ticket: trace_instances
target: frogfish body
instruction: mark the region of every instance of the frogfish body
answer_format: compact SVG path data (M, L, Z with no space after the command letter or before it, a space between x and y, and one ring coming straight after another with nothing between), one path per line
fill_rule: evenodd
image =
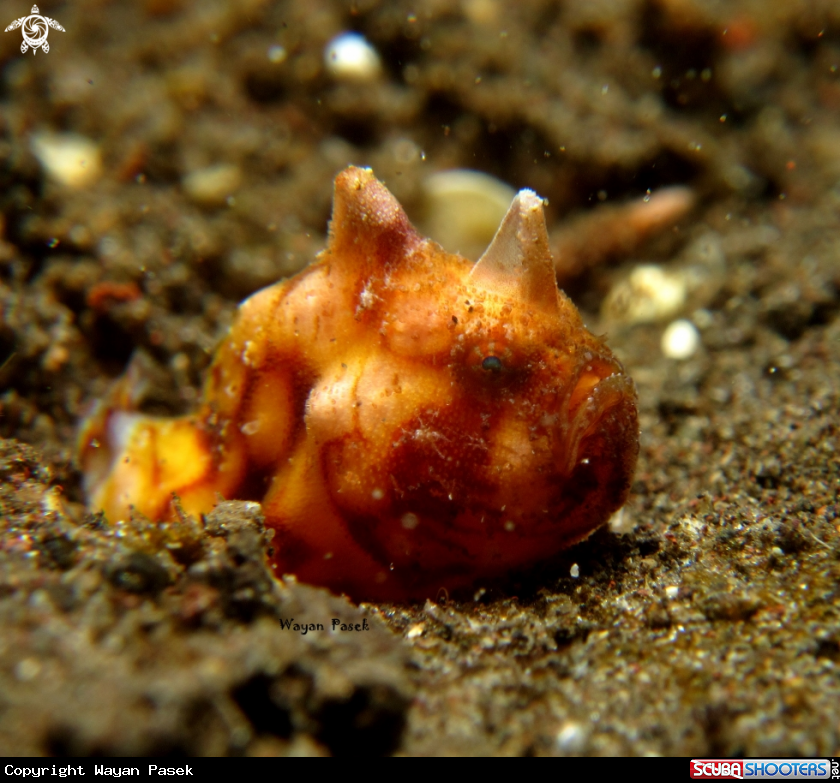
M130 369L81 425L79 451L89 505L113 521L127 517L133 507L155 521L174 517L173 494L189 514L207 513L221 497L260 501L267 525L275 530L272 558L277 571L348 594L356 600L400 600L429 597L520 571L587 537L625 503L637 458L639 436L635 385L602 340L585 329L577 309L557 287L540 198L524 189L515 198L490 247L475 265L417 234L397 201L369 170L352 167L337 175L328 248L300 274L255 293L241 307L209 370L198 411L183 418L152 417L135 411L139 381Z

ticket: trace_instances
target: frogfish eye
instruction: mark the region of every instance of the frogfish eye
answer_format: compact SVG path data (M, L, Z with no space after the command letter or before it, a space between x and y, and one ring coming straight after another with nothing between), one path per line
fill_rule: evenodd
M500 372L503 368L503 364L500 358L491 355L486 357L482 362L482 369L489 372L496 373Z

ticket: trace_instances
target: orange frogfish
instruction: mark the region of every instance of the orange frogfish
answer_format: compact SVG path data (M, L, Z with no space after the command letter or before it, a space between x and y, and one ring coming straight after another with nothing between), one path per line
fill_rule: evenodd
M328 246L311 265L293 277L255 293L243 303L210 368L197 412L182 418L153 417L136 411L136 378L129 371L81 425L80 458L89 505L113 521L127 517L132 507L154 520L173 519L175 494L186 512L197 515L210 511L219 498L260 501L267 525L275 531L272 559L276 570L363 601L420 599L485 582L549 559L603 525L626 501L640 446L635 384L603 341L586 329L576 308L557 286L540 197L526 189L516 195L491 245L477 263L449 253L415 231L399 203L368 169L349 167L336 177Z

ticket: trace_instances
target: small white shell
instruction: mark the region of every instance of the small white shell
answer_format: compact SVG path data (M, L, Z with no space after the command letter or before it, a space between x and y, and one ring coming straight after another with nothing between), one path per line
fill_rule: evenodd
M459 169L439 172L428 176L423 183L425 202L425 216L423 227L430 237L440 244L449 252L457 252L475 261L488 246L505 216L516 193L509 185L487 174L475 171Z
M335 78L340 80L364 82L376 80L381 73L381 61L378 53L368 41L360 33L346 32L335 37L327 44L324 55L325 66L329 74Z
M182 185L186 194L193 202L205 206L219 206L225 203L226 199L237 191L242 181L242 173L237 165L221 164L197 170L185 176L182 180Z

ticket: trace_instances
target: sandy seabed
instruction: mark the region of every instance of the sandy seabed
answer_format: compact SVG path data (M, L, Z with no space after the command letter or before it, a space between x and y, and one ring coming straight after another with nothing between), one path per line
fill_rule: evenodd
M21 54L19 30L0 35L0 626L0 754L370 755L389 754L807 756L840 754L840 549L840 318L840 5L816 0L622 0L407 2L204 2L153 0L130 3L46 2L40 11L66 28L49 32L50 51ZM159 412L182 413L193 404L212 353L243 296L301 268L323 247L334 175L350 163L370 166L422 225L424 179L435 170L474 168L549 198L548 224L558 244L573 225L579 247L598 242L598 214L668 185L691 187L696 206L674 226L644 241L603 249L562 283L596 331L603 331L639 386L642 448L632 495L620 520L541 569L458 600L440 596L421 605L354 605L321 589L273 579L263 557L265 530L252 505L225 502L201 523L157 527L138 519L114 527L85 511L73 438L86 402L101 397L137 348L161 365L148 405ZM612 311L602 303L643 262L690 283L676 308L644 322ZM361 32L382 57L381 77L363 83L330 75L322 57L327 42L345 29ZM660 347L663 330L678 317L692 321L701 343L688 359L671 358ZM43 152L63 142L86 144L85 165L64 171ZM2 1L4 25L29 12L28 0ZM299 627L333 620L370 629L337 633Z

